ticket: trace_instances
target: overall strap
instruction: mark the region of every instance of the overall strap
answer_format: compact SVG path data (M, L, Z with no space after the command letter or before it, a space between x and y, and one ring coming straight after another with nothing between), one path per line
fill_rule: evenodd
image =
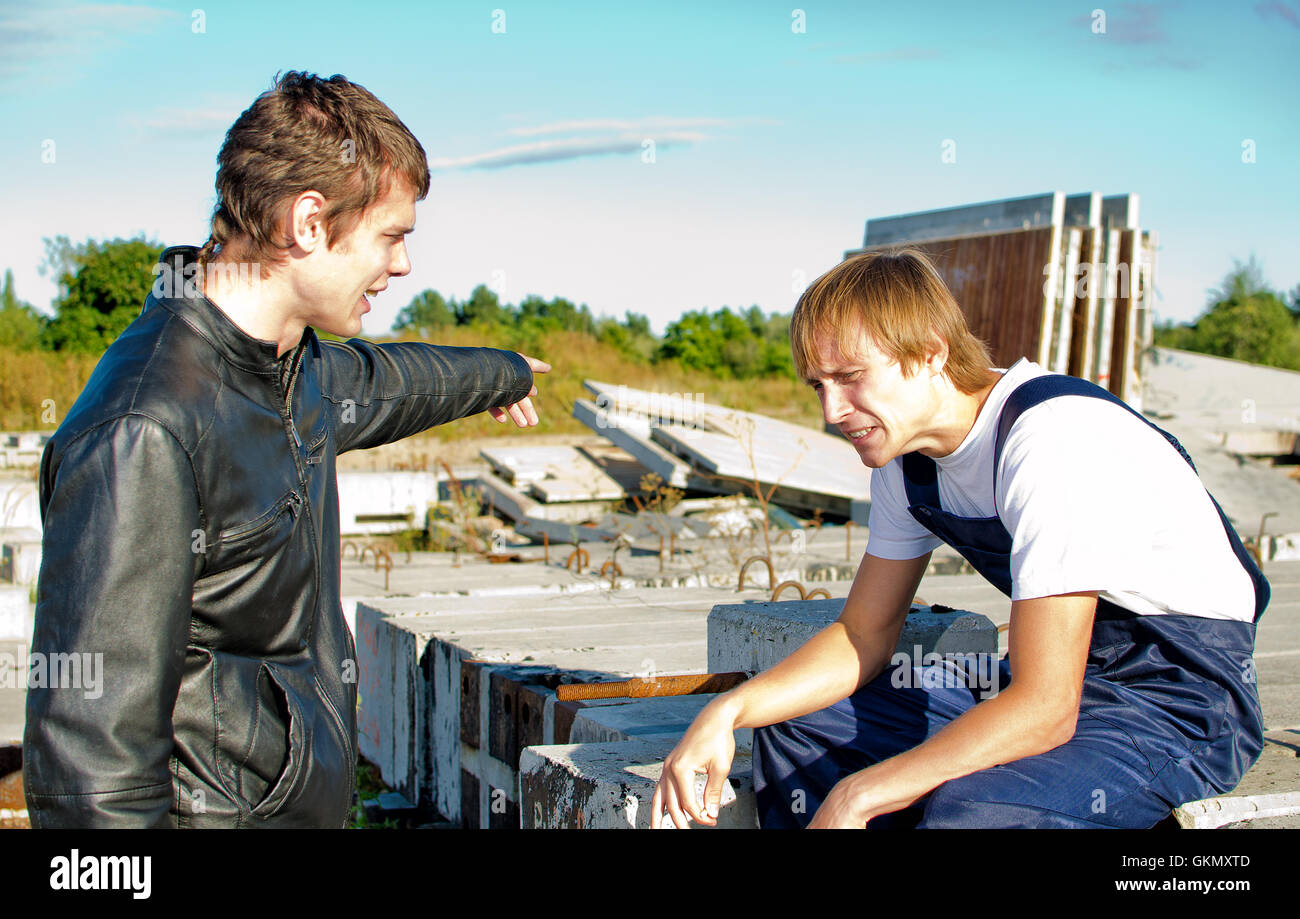
M1110 392L1087 380L1062 374L1048 374L1028 380L1015 389L1008 397L1002 409L995 440L994 465L994 484L996 492L997 471L1005 442L1013 425L1024 411L1051 398L1063 395L1077 395L1105 399L1123 408L1158 432L1174 447L1195 473L1195 464L1177 439ZM1256 600L1255 621L1259 619L1270 599L1271 588L1215 498L1206 491L1219 515L1234 553L1254 583Z
M940 508L940 495L937 483L937 465L933 459L918 452L911 452L902 456L902 464L906 493L910 505Z

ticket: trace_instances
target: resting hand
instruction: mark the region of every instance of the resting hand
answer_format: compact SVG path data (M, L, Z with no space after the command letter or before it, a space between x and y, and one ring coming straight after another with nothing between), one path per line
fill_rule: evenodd
M538 425L538 416L536 410L531 401L531 397L536 395L538 391L534 384L527 396L518 402L503 408L499 407L489 409L489 413L497 421L503 423L509 418L520 428ZM521 354L528 363L534 374L549 372L552 368L549 363Z
M869 791L870 781L865 770L846 777L836 784L818 809L808 829L862 829L870 818L878 813L887 812L891 808L874 806Z
M734 723L720 710L710 706L703 711L664 762L662 774L651 801L651 827L658 830L663 824L663 811L667 808L670 827L686 828L691 820L707 826L716 825L722 790L735 754ZM703 808L695 798L695 775L702 772L707 774Z

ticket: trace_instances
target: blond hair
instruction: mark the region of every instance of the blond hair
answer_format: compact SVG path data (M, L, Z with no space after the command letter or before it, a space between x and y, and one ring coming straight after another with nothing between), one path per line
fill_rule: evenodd
M957 389L968 394L986 387L991 360L987 346L970 331L962 312L930 260L917 248L903 248L852 256L815 280L799 298L790 323L790 338L796 372L804 379L812 379L818 366L817 342L833 337L842 356L854 354L860 336L865 334L910 377L931 351L936 336L948 344L948 357L943 371Z

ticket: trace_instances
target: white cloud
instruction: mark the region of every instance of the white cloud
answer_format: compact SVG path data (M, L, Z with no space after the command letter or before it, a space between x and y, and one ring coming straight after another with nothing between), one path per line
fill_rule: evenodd
M567 134L602 131L608 132L641 133L648 136L653 132L660 131L693 128L728 127L747 123L747 119L732 119L699 117L691 118L657 116L640 119L596 119L561 121L537 126L512 128L508 133L518 136L537 136L549 134Z
M587 138L569 138L537 141L460 157L430 158L429 165L432 170L504 168L508 166L575 159L583 157L624 153L642 153L646 140L654 140L655 150L701 142L705 139L705 135L695 132L676 131L647 134L638 132Z
M45 62L57 62L62 69L85 63L98 49L119 43L122 39L150 30L163 23L181 17L180 12L152 7L111 4L90 4L51 6L4 2L0 6L0 80L22 77Z
M429 159L432 170L467 169L495 169L518 165L553 162L600 155L642 153L647 147L646 141L653 141L656 150L701 143L713 136L700 129L721 129L752 125L774 125L780 123L769 119L743 118L649 116L635 119L575 119L507 129L507 133L517 137L540 138L529 142L457 157L436 157Z

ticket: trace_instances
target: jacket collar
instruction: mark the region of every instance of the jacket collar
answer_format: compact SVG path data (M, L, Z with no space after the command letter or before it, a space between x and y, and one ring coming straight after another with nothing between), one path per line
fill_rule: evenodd
M197 248L192 246L175 246L165 249L154 271L155 278L152 290L145 301L144 312L155 306L164 308L188 324L228 361L242 369L263 374L278 374L281 367L277 354L277 343L252 337L235 325L225 313L203 295L197 271ZM285 357L291 361L308 338L309 328L296 348Z

